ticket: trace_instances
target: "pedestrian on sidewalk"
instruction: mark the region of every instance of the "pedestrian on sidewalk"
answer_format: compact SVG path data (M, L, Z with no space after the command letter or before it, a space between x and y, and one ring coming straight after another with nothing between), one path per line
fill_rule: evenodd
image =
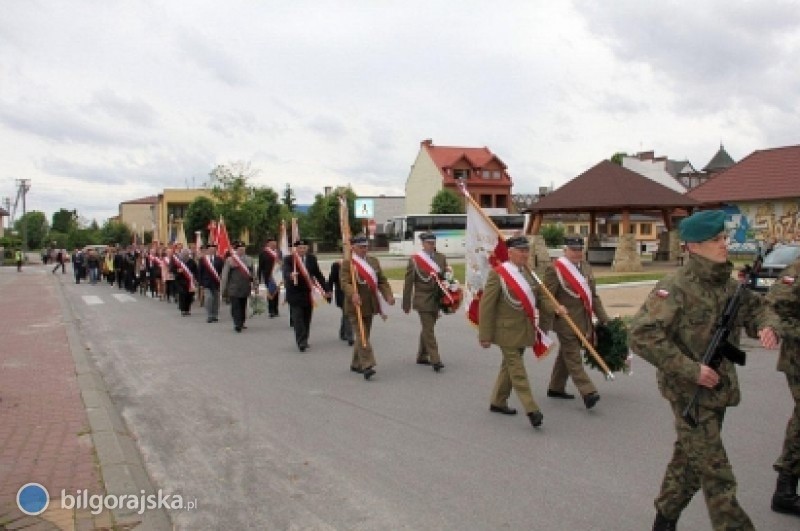
M71 258L75 280L76 284L80 284L80 280L84 277L84 268L85 258L83 253L80 249L76 247Z
M66 249L58 249L55 259L56 264L53 269L52 272L54 275L60 266L63 275L65 273L65 259Z
M17 272L22 272L23 255L22 251L20 249L16 249L15 252L15 260L17 268Z

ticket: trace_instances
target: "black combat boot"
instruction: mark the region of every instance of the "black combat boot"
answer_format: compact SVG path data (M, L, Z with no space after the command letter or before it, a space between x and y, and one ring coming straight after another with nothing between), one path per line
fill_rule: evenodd
M771 506L772 510L780 513L789 514L800 516L800 498L797 494L798 476L794 476L788 473L780 472L777 481L776 490L772 498Z
M677 519L673 520L668 519L659 512L658 511L653 525L652 531L676 531L677 527Z

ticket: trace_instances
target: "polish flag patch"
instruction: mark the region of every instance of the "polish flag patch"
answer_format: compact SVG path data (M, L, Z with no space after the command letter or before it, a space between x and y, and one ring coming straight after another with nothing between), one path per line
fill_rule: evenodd
M795 282L796 277L788 276L784 276L781 278L781 282L786 285L793 286Z
M655 292L656 296L663 299L668 297L670 292L664 289L660 289Z

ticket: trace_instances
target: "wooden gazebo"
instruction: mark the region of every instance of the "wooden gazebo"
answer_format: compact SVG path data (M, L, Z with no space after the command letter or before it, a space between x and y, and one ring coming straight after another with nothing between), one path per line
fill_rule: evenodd
M630 214L661 215L666 229L672 231L672 217L674 212L680 209L690 212L701 204L697 201L639 174L605 159L532 205L528 211L534 216L528 234L538 234L543 223L544 215L554 213L588 213L590 220L590 242L596 238L596 221L598 216L621 214L620 241L630 233Z

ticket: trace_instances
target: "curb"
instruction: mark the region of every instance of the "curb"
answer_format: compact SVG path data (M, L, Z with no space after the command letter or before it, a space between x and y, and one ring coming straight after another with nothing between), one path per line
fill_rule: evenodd
M76 318L74 308L65 295L63 283L58 279L58 293L70 350L73 356L78 384L91 429L91 436L99 465L99 471L107 494L119 496L123 494L141 496L143 490L145 495L157 494L157 490L153 485L147 473L135 440L112 402L101 374L93 362L86 353L88 349L82 341L79 329L80 323ZM148 531L170 530L174 528L167 511L163 509L147 510L140 514L124 508L111 509L115 527Z

